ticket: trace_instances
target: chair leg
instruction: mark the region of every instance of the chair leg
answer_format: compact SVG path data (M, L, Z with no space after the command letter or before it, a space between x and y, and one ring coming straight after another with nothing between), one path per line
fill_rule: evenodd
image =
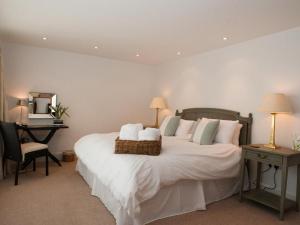
M34 158L33 161L33 171L36 171L36 158Z
M19 172L20 162L18 161L16 166L15 179L15 185L18 185L18 178Z
M48 149L44 150L46 151L45 154L46 159L44 160L46 160L45 164L47 165L45 165L46 169L46 175L47 177L49 173L48 169L49 171L48 166Z
M5 175L6 170L5 172L6 168L6 160L4 156L2 159L2 168L3 178L4 180L6 173Z

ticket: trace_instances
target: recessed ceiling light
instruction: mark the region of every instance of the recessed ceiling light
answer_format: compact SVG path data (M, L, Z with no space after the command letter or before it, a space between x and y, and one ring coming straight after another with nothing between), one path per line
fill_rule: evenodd
M225 41L229 39L227 37L223 37L224 42Z
M42 37L42 40L47 40L47 37Z
M98 49L99 47L98 46L94 46L94 49Z
M140 54L138 53L137 52L136 57L140 57Z
M181 52L179 51L178 50L177 55L181 55Z

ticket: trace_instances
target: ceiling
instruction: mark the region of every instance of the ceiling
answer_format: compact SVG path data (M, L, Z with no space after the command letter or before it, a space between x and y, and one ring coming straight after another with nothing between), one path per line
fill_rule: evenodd
M295 27L300 26L300 0L294 0L71 0L0 0L0 36L4 41L13 42L42 47L58 49L116 59L131 61L148 64L157 64L176 59L182 57L215 49L252 39L261 36ZM48 40L42 40L44 36ZM227 36L227 40L222 39ZM98 49L93 48L98 45Z

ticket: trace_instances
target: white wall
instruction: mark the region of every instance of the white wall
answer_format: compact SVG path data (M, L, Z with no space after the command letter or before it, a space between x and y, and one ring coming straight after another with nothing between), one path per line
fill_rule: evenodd
M264 143L268 142L270 127L270 116L257 111L259 105L263 95L272 92L281 92L285 93L290 97L294 110L294 114L290 115L279 115L277 126L277 143L283 146L291 147L292 135L296 133L300 134L300 28L297 28L232 46L202 54L184 58L180 60L162 65L158 69L159 78L158 85L158 92L167 98L169 106L171 110L195 107L212 107L228 109L239 111L245 116L249 113L253 113L254 118L252 138L253 143ZM289 194L294 196L296 183L295 168L292 168L288 188ZM265 184L272 184L272 172L267 174L264 180Z
M60 151L71 148L76 140L83 135L92 132L105 132L118 130L122 123L140 121L151 124L154 113L147 108L152 96L161 94L166 97L171 110L193 107L215 107L240 111L244 116L251 112L254 116L253 133L253 143L267 143L270 129L270 117L263 113L258 112L257 108L263 95L272 92L284 92L290 97L294 110L294 114L278 116L277 137L278 144L289 147L294 133L300 134L300 41L300 28L297 28L206 53L185 58L155 67L148 66L59 51L30 47L19 45L5 44L4 53L4 64L8 94L13 97L10 101L12 119L16 119L18 110L14 108L16 98L26 97L30 90L56 92L61 102L70 107L71 118L65 118L66 124L70 125L70 129L60 131L53 140L51 145L52 151ZM296 180L294 167L290 170L288 193L294 197ZM264 176L264 184L272 184L272 171Z
M7 81L6 85L9 103L10 116L12 121L18 119L20 109L15 107L16 102L16 98L26 98L29 91L53 92L58 94L58 101L71 108L69 112L71 118L65 117L65 122L71 128L58 131L50 143L50 150L55 153L68 149L72 149L74 142L84 135L95 132L105 132L118 131L121 125L128 122L142 122L148 124L153 121L154 112L148 107L154 92L154 87L155 77L152 67L144 65L101 58L97 57L40 48L5 43L4 50L4 71Z

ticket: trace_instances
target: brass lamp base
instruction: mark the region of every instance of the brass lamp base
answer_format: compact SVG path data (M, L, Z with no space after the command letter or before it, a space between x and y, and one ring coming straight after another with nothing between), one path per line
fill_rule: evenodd
M265 144L264 147L269 148L274 150L279 146L276 146L275 141L275 129L276 119L276 115L275 113L271 113L272 119L271 132L269 142L269 144Z
M277 147L278 149L278 146L273 144L267 144L263 145L264 147L275 150Z
M155 126L154 124L155 128L157 128L160 126L158 124L158 120L159 108L156 108L156 117Z

